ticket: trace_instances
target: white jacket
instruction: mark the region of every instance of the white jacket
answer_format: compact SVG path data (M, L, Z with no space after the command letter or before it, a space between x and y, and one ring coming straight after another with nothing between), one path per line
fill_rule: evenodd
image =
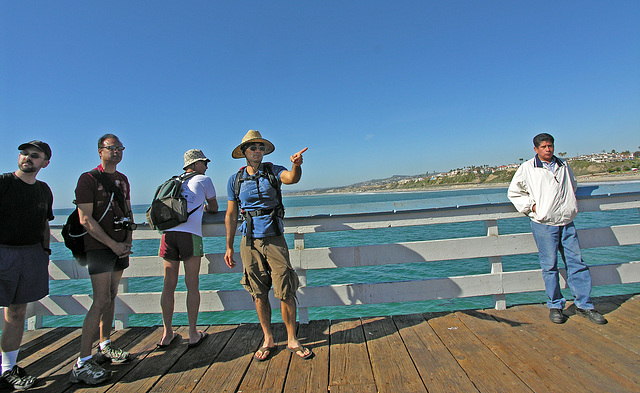
M575 193L577 189L577 183L570 167L566 162L556 158L556 173L554 174L548 169L544 167L541 160L536 156L522 164L515 173L508 189L508 197L518 211L529 216L531 220L542 224L554 226L566 225L572 222L578 211ZM536 204L536 212L532 212L532 206Z

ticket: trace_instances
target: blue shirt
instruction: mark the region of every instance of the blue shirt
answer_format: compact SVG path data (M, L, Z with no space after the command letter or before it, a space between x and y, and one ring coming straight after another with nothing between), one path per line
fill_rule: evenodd
M260 176L255 180L248 180L241 182L239 199L240 203L239 209L248 211L262 209L271 209L277 207L279 203L277 195L277 190L272 187L267 177ZM253 231L252 236L255 238L261 238L275 236L284 231L282 220L276 217L273 218L269 215L253 217ZM235 189L234 191L235 180L238 173L237 172L229 178L227 186L227 199L230 201L235 201ZM277 165L272 165L272 170L277 179L279 184L282 185L280 178L281 173L287 169L285 167ZM246 221L239 228L243 235L246 235ZM242 173L243 179L248 176L245 168ZM262 167L259 173L262 173Z
M549 170L554 174L556 173L557 166L556 165L556 159L555 157L556 156L552 157L551 162L546 162L541 160L542 163L545 168Z

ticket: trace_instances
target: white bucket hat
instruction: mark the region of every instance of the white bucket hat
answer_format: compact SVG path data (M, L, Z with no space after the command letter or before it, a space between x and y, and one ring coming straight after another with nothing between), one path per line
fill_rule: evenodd
M201 161L210 162L210 161L204 154L201 150L197 149L191 149L184 153L184 165L183 170L186 170L188 166L194 163L194 162Z

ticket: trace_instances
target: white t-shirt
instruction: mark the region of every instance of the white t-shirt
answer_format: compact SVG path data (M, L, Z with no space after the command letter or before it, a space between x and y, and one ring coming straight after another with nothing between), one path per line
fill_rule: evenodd
M191 233L202 237L202 228L203 206L206 200L211 199L216 197L216 192L211 179L207 176L198 174L188 179L183 185L183 190L182 195L187 199L187 208L189 212L193 211L186 222L165 231L177 231Z

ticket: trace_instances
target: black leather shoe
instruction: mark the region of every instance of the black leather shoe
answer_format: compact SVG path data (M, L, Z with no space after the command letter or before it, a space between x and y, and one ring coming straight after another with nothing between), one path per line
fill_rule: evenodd
M607 320L598 312L592 309L591 310L587 310L578 308L576 308L576 314L584 317L589 319L592 322L598 324L606 324Z
M552 322L557 324L561 324L565 322L565 317L561 309L553 308L550 309L549 317Z

